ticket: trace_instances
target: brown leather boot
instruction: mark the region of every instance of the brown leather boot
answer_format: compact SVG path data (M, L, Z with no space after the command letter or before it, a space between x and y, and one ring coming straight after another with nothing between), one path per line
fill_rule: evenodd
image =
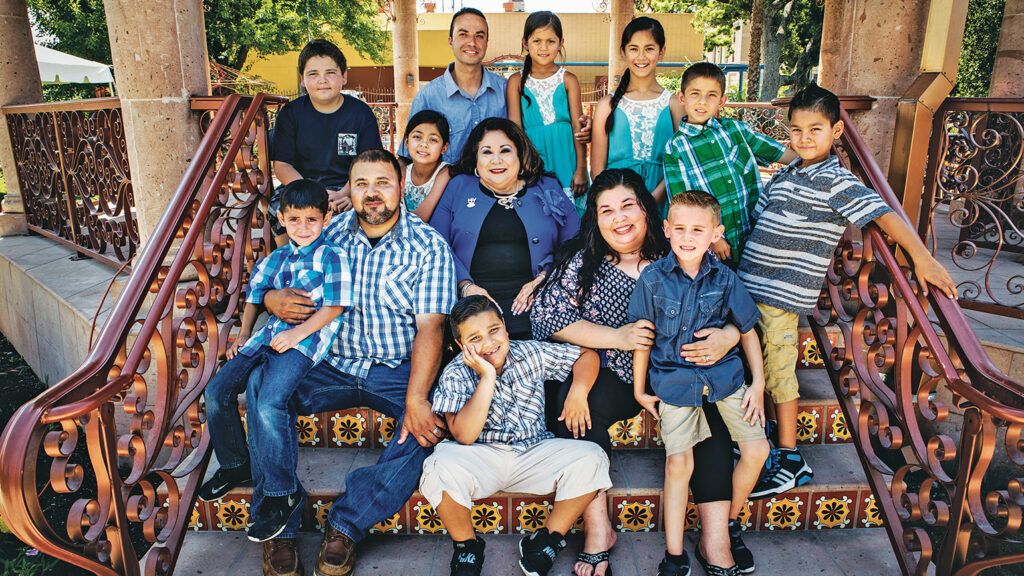
M355 544L350 538L339 531L328 525L327 530L319 555L315 570L315 576L349 576L353 572L356 554Z
M295 540L279 538L263 542L263 559L262 563L264 576L304 576L304 570L298 557Z

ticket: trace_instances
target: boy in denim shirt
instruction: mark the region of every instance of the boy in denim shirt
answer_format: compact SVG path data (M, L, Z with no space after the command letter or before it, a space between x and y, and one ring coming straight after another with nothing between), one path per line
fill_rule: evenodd
M322 229L331 219L327 190L322 183L300 178L283 186L278 217L291 241L256 263L251 276L238 336L227 353L228 360L212 378L205 391L207 416L213 447L221 467L199 490L199 498L205 501L216 500L237 486L251 482L252 474L239 414L237 396L245 389L251 373L260 369L259 395L273 400L265 403L270 409L248 415L250 443L262 442L269 446L295 445L299 440L288 405L296 387L310 369L325 358L341 327L343 310L351 305L352 281L347 255L323 237ZM255 513L255 522L249 529L249 538L264 542L280 533L291 514L302 508L295 475L295 451L282 450L280 455L258 463L264 470L266 499ZM319 310L295 327L272 315L262 328L250 336L266 292L287 287L307 291Z
M734 272L709 253L709 246L723 235L718 202L707 192L689 191L672 196L664 229L673 253L647 266L638 279L628 307L627 322L649 320L655 324L655 341L651 350L634 350L634 395L639 404L661 422L661 432L667 455L663 502L666 539L666 557L659 566L659 576L686 576L690 569L683 541L688 484L693 470L692 447L712 435L701 407L705 396L715 403L734 441L739 444L741 455L733 476L733 499L730 515L731 546L748 552L740 540L738 516L770 450L765 434L763 404L764 378L760 345L755 329L759 316L756 305ZM728 323L736 325L742 334L740 343L750 369L753 384L745 387L743 363L736 347L713 365L704 368L679 357L680 346L693 340L695 332L708 327L721 327ZM696 557L710 576L732 574L735 568L709 565L698 548ZM753 558L736 558L739 568L753 570ZM649 364L652 394L645 392Z
M753 225L752 214L763 188L758 166L779 162L787 163L797 158L796 153L769 137L756 131L743 121L718 117L721 106L726 102L724 73L717 65L706 62L691 65L683 74L679 96L685 112L678 130L666 147L664 160L667 194L669 199L676 194L689 190L706 190L719 201L725 231L722 238L712 243L712 249L719 258L733 267L739 262L741 252Z

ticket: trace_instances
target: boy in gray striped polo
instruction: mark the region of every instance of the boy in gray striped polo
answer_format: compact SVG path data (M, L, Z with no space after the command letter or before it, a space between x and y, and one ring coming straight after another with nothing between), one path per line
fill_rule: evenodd
M893 211L876 192L866 187L830 153L833 142L843 134L839 99L831 92L813 84L795 95L788 110L792 146L800 158L778 172L769 182L755 209L756 223L742 255L737 272L761 311L760 327L765 358L766 388L776 405L778 440L766 465L768 469L750 496L756 499L778 494L810 481L813 473L796 448L796 424L799 394L796 375L798 315L814 312L831 257L849 223L861 228L873 221L913 258L915 276L925 292L930 283L952 298L956 298L956 286L946 270L936 261L901 215Z

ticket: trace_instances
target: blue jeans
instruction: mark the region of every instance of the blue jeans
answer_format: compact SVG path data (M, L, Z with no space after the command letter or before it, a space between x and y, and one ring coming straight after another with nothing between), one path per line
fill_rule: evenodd
M345 482L345 492L332 505L328 518L329 524L356 542L362 540L373 525L397 513L417 488L424 461L432 450L423 448L411 437L400 445L396 437L384 450L376 464L349 472ZM309 371L299 385L289 409L289 422L293 429L298 413L312 413L356 407L369 407L398 420L396 430L401 430L410 368L409 360L394 368L375 364L364 379L338 371L326 362L322 362ZM287 442L278 447L270 447L260 434L254 435L250 424L250 451L254 477L253 510L257 512L264 496L273 495L269 490L264 465L277 448L297 452L297 442ZM261 383L254 377L248 381L247 405L261 411ZM299 530L301 517L295 514L279 538L294 538ZM299 492L304 496L304 490L298 485Z
M248 456L244 432L238 410L238 395L244 391L251 372L264 361L263 348L250 355L239 353L224 364L212 377L205 390L205 407L211 442L220 467L226 469L238 468L247 462Z

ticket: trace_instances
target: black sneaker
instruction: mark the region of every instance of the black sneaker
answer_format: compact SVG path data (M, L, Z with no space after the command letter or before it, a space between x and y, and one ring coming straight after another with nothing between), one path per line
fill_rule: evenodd
M753 554L745 544L742 537L742 527L737 520L729 520L729 531L731 551L738 573L747 574L754 572L755 568Z
M688 555L684 549L682 556L682 562L678 563L674 562L667 557L662 560L658 567L658 571L657 576L691 576L690 563Z
M248 461L241 466L233 468L221 468L216 471L213 476L200 487L197 495L199 500L207 502L216 500L225 495L233 489L242 486L247 486L252 484L252 476L250 467Z
M770 465L749 496L750 499L759 499L780 494L809 482L813 477L813 472L800 453L798 449L772 449L767 461Z
M546 576L553 566L557 553L566 547L566 541L560 536L550 534L546 528L541 528L535 532L522 538L519 543L519 551L521 558L519 564L525 576Z
M260 507L254 515L254 522L247 530L249 540L256 542L263 542L277 537L282 533L293 515L300 510L304 499L297 492L288 496L280 497L265 497Z
M480 576L481 574L485 556L484 552L485 546L485 542L478 536L475 540L463 542L453 542L453 553L450 565L451 572L451 576Z
M740 572L737 564L727 568L725 568L715 565L710 564L700 551L700 547L698 544L695 548L695 555L698 562L701 566L707 576L737 576L742 573Z

